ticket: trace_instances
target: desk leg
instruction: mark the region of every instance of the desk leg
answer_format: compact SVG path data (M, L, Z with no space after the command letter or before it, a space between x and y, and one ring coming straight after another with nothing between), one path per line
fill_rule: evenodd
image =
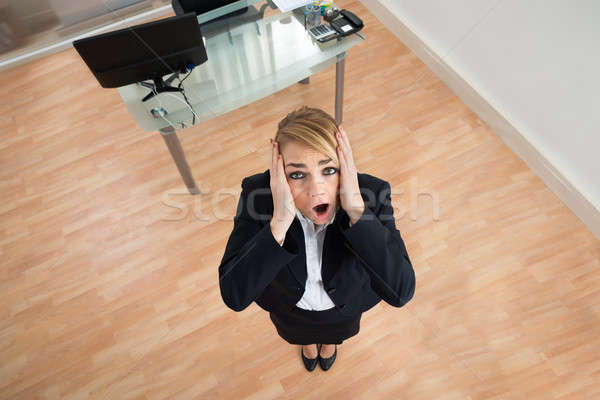
M343 99L344 77L344 72L346 52L343 52L337 56L336 69L336 81L335 104L335 118L338 125L342 124Z
M200 192L196 185L195 181L192 175L183 150L181 144L173 127L167 127L159 130L168 148L175 163L184 182L190 194L199 194Z

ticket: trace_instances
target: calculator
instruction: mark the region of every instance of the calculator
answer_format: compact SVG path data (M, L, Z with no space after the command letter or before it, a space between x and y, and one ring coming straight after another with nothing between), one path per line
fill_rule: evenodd
M310 35L314 37L317 41L322 42L328 41L338 36L337 32L329 26L324 24L322 24L309 29Z

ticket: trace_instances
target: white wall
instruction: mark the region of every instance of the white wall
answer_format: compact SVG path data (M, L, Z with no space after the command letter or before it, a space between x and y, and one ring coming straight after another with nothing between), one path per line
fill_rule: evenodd
M600 1L596 0L364 0L366 6L381 5L413 32L449 66L507 120L568 180L570 184L598 210L600 210Z

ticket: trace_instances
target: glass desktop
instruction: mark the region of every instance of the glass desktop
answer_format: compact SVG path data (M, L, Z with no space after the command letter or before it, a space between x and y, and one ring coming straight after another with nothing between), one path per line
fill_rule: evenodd
M205 40L208 61L194 69L182 85L197 117L196 124L246 105L292 85L302 80L345 57L345 52L353 46L363 41L364 37L352 35L325 43L316 42L304 28L303 17L291 11L239 26ZM150 90L137 84L131 84L118 89L127 108L143 131L152 131L167 128L172 124L179 130L181 121L191 123L192 113L180 93L160 94L145 102L140 101ZM152 109L166 110L165 118L153 116ZM176 78L172 83L176 87L179 82Z

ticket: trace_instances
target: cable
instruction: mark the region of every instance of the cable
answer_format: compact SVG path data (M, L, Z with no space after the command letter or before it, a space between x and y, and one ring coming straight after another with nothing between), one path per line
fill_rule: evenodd
M200 121L200 118L193 109L191 105L187 102L175 95L170 93L161 93L164 95L172 97L183 103L190 109L194 116L194 122L192 123L195 123L195 118L198 118Z
M158 98L158 94L156 91L155 87L153 87L152 90L155 95L154 97L157 99L160 106L163 110L165 110L163 105L159 97ZM177 129L175 125L168 119L163 115L159 115L176 131L177 131Z
M181 91L183 92L181 92L186 102L192 111L193 111L193 108L190 103L186 95L184 90ZM195 123L195 117L196 119L195 112L193 117L192 124L193 126Z
M153 97L157 99L161 109L165 110L163 105L162 102L158 96L158 94L155 87L153 87L152 90L155 96ZM165 116L161 115L161 116L174 130L178 130L177 129L173 123L168 119Z
M179 83L178 88L181 89L181 92L186 102L194 114L192 122L192 125L196 124L195 123L196 115L185 93L185 89L183 88L182 87L183 82L190 76L193 70L194 66L189 65L188 68L190 69L187 75L182 79L180 79L178 75L177 78L179 79Z
M178 76L177 78L180 82L178 86L178 88L182 88L181 87L183 83L183 81L189 77L192 72L192 69L190 69L190 70L183 79L178 79L180 78Z
M163 105L161 100L157 93L155 88L152 88L152 92L155 94L154 98L158 101L159 105L162 109L166 110ZM191 106L178 97L169 93L161 93L163 94L171 96L182 102L188 106L194 114L195 116L195 113ZM177 130L176 126L170 120L165 117L161 115L161 116L173 129ZM185 129L186 125L183 121L179 123L183 126L181 129Z
M159 93L174 98L183 103L189 108L193 115L192 125L194 125L197 117L200 121L200 117L197 115L185 93L185 91L182 87L183 82L191 75L193 67L188 66L190 70L183 79L178 78L179 82L178 88L181 89L181 93L185 100L184 100L173 94L166 92ZM161 108L166 110L163 105L158 93L155 87L151 89ZM171 127L177 130L174 124L169 120L163 116L161 116L164 120L168 122ZM187 125L183 122L179 122L182 126L183 130Z
M178 75L177 78L179 81L178 88L181 89L181 93L185 100L184 100L173 94L166 92L160 93L172 97L185 104L189 108L193 115L192 120L192 125L196 124L195 123L196 119L200 120L200 118L196 113L188 99L186 95L185 90L182 86L183 82L190 76L194 67L193 65L188 65L189 71L182 80ZM164 107L161 102L157 92L154 87L152 90L160 105L164 110ZM185 128L185 125L182 121L181 123ZM170 125L173 126L173 124Z

